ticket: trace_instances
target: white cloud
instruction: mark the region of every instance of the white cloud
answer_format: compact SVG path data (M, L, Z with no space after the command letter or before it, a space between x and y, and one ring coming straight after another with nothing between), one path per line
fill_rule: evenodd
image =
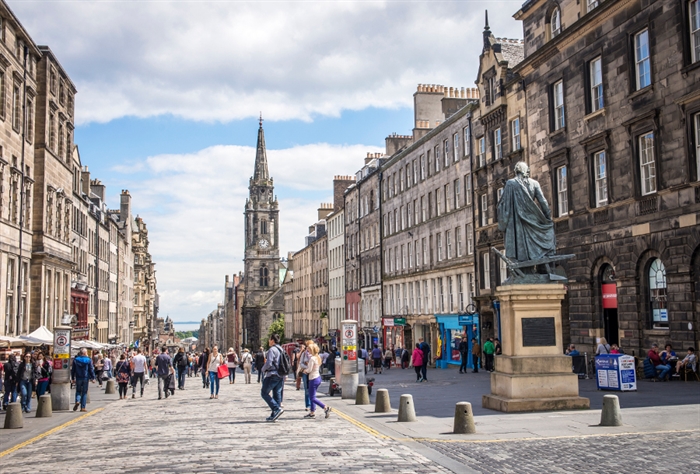
M491 6L491 28L497 36L522 37L522 26L511 17L521 3L516 1L422 2L375 1L371 2L274 1L270 2L158 2L144 0L136 2L89 1L23 2L10 0L10 5L38 44L49 44L77 86L77 122L106 121L125 116L147 117L167 113L193 120L224 121L254 116L262 109L269 120L300 119L309 120L318 114L336 116L344 109L359 110L372 106L383 108L409 106L417 83L439 83L451 86L473 87L481 46L484 8Z
M224 277L243 270L244 206L248 193L248 181L253 171L255 148L240 146L213 146L195 153L158 155L136 164L140 170L138 178L126 172L114 175L113 189L129 189L135 209L145 220L149 233L150 250L156 263L156 275L161 296L161 315L168 314L176 320L195 321L207 316L223 298ZM309 225L315 223L319 202L332 202L332 179L335 174L353 174L362 164L366 152L380 152L379 148L360 145L345 146L322 144L313 144L281 150L268 150L269 171L274 179L280 206L280 256L286 257L288 251L300 250Z

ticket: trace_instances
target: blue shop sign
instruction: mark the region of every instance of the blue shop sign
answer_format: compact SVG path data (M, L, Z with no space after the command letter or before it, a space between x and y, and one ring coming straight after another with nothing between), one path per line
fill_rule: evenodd
M478 322L478 317L479 317L478 313L476 313L472 315L459 315L458 318L458 322L460 326L472 325Z

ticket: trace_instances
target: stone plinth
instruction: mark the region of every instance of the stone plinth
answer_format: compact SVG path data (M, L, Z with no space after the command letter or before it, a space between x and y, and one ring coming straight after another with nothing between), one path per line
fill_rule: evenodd
M482 407L506 412L557 410L589 408L591 401L578 395L578 376L572 372L571 358L562 354L563 346L562 337L561 304L566 291L562 284L535 284L531 285L514 285L498 287L495 294L500 301L501 315L501 338L503 355L495 357L495 371L491 375L491 394L482 396Z

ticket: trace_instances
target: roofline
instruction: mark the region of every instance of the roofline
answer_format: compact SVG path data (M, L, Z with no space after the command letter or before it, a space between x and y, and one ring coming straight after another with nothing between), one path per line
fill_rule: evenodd
M17 25L23 34L28 45L32 47L35 53L39 56L42 54L39 48L34 41L7 3L3 0L0 3L5 8L12 19Z
M78 92L74 84L68 75L58 59L49 46L45 45L39 45L38 48L42 55L48 55L52 60L58 67L60 71L66 80L70 85L74 94Z

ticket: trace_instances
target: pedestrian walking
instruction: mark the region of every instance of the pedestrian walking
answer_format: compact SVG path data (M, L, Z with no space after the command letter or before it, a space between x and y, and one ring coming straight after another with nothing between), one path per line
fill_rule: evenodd
M229 348L226 358L226 364L229 371L229 383L234 385L235 381L235 371L239 364L239 359L233 348Z
M295 385L297 391L301 389L302 378L301 371L299 367L300 357L302 353L307 349L304 343L296 345L293 351L292 356L292 368L294 372L295 376Z
M224 363L224 359L218 350L218 346L214 345L211 353L209 356L207 363L207 368L210 384L210 399L218 399L218 395L220 386L220 382L218 374L218 367Z
M271 415L265 420L271 422L275 421L285 412L281 406L282 402L282 391L284 383L284 376L278 372L283 355L282 350L278 345L280 338L278 334L272 334L269 340L269 347L266 360L261 369L263 373L263 381L261 391L261 396L268 405L271 410Z
M265 353L264 352L263 347L259 347L259 350L255 354L254 361L254 365L257 372L258 378L257 382L261 384L262 374L262 369L266 361Z
M490 372L494 372L494 360L495 346L493 340L489 337L484 344L483 349L484 360L485 370Z
M467 373L467 367L469 355L469 351L468 344L466 336L462 336L461 340L459 344L458 349L461 359L461 363L459 371L460 374Z
M372 356L374 367L374 374L382 374L382 351L377 344L373 344Z
M113 378L113 363L110 357L104 357L103 360L103 379L106 380Z
M23 360L19 365L18 373L19 375L19 390L21 398L21 407L23 412L29 413L31 408L31 402L32 394L37 383L36 370L37 368L35 364L32 360L32 355L28 352L23 355Z
M306 349L309 353L309 358L306 369L304 369L308 377L308 387L310 403L309 413L305 415L305 418L315 418L315 411L317 406L323 409L325 414L325 418L329 418L331 407L324 405L317 397L317 391L322 381L320 373L320 369L322 361L319 355L319 349L317 344L313 343Z
M37 398L45 394L48 388L51 375L52 371L52 367L48 360L46 360L42 352L38 352L37 357L36 363L37 379L36 392Z
M88 383L94 383L95 379L95 374L93 362L87 355L87 349L82 348L78 356L74 359L71 370L71 381L76 387L75 403L73 409L76 412L80 406L81 412L87 412L86 408L88 388Z
M429 344L423 338L419 338L420 348L423 354L423 364L421 369L422 381L428 381L427 376L427 367L430 361L430 355L431 349Z
M8 362L5 363L3 368L4 374L4 385L3 408L7 410L8 400L12 403L15 403L17 398L17 391L19 383L19 363L15 354L11 353L8 357Z
M388 371L391 367L393 358L393 351L390 349L388 347L384 353L384 357L385 367Z
M169 356L167 347L163 346L160 353L156 359L156 371L158 379L158 400L162 399L163 391L165 392L165 398L167 399L169 395L169 391L171 375L172 361L171 357Z
M207 370L207 366L210 350L207 346L204 350L200 356L199 361L199 367L201 371L202 380L203 384L203 388L208 388L210 383L209 380L209 376Z
M410 355L407 349L403 347L401 354L401 365L402 369L407 369L409 365L410 359Z
M251 381L251 372L253 360L252 354L251 356L249 349L245 348L243 351L243 354L241 358L241 361L244 372L245 378L245 383L250 385Z
M417 343L415 348L412 354L412 364L414 368L416 375L416 382L422 382L423 380L421 371L424 361L424 356L419 343Z
M472 350L471 350L473 362L473 373L478 373L478 369L479 359L481 356L481 348L479 344L475 338L472 338Z
M132 378L131 382L132 388L132 398L135 398L136 388L137 383L140 382L140 396L143 397L144 387L144 374L147 370L148 362L146 358L142 353L142 348L137 348L137 354L132 358L131 362Z
M309 379L308 374L306 371L310 357L311 357L308 348L314 342L310 340L305 343L303 352L300 353L299 358L298 375L301 375L302 383L301 381L304 390L305 410L309 411L311 404L308 389L308 381Z
M173 364L177 371L177 379L178 383L177 385L179 390L185 390L185 378L187 370L188 360L184 348L180 347L178 351L173 360Z
M95 373L99 386L102 387L102 376L104 369L104 364L103 357L98 351L96 358L96 362L94 362L95 372Z
M121 354L120 359L116 365L116 381L117 381L120 398L120 400L127 398L128 385L130 377L130 366L125 354Z

